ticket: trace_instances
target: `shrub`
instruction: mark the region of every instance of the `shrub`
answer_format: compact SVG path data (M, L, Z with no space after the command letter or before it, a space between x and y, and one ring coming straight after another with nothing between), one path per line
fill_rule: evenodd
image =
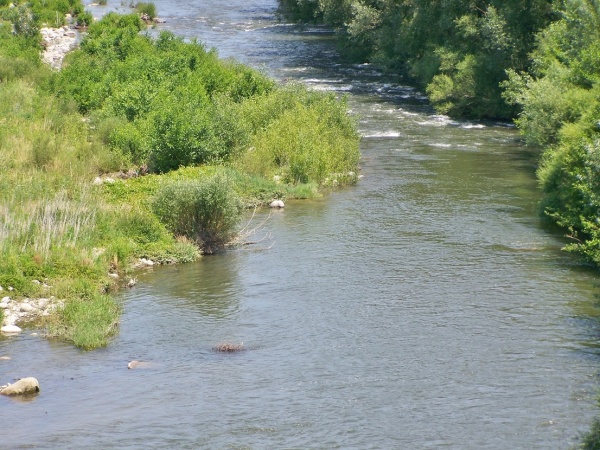
M76 22L77 26L87 27L92 24L94 20L93 15L89 12L85 11L77 15Z
M213 253L223 248L234 236L234 227L239 221L241 213L241 205L230 180L223 175L218 174L204 180L186 180L169 183L159 188L152 202L152 209L162 222L177 236L183 236L197 243L205 253Z
M156 8L154 3L147 3L139 2L141 3L137 3L135 8L139 15L147 15L150 19L154 19L156 16Z
M276 175L281 176L284 181L292 183L347 184L356 181L350 173L356 171L359 157L359 138L354 128L354 120L346 113L345 102L337 100L333 95L312 92L293 86L288 92L278 92L254 100L245 111L250 129L259 129L250 139L249 148L239 159L238 166L251 173L270 178Z

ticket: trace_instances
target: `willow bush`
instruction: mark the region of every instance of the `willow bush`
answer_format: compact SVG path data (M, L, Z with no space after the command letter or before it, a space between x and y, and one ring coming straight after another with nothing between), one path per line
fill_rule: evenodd
M208 178L196 180L185 180L167 184L159 188L152 202L152 209L162 222L177 236L183 236L195 242L207 253L213 253L222 249L235 235L235 227L238 223L241 216L241 203L233 188L231 181L220 173Z

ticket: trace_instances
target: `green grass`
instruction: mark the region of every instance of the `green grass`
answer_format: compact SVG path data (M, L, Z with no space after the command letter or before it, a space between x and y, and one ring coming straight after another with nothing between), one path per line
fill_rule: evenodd
M82 298L67 302L64 308L60 310L54 321L48 322L48 335L71 341L77 347L88 350L108 345L110 339L118 331L118 318L122 309L114 299L107 295L96 294L88 298Z

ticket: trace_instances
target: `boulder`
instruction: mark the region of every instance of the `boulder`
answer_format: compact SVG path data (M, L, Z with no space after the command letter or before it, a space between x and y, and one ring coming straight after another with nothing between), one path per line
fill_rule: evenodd
M244 351L245 349L243 342L239 343L223 342L222 343L218 343L213 349L214 351L219 352L229 353L230 352L237 352Z
M0 394L8 396L21 395L34 394L40 392L40 388L39 383L37 379L33 377L29 377L21 379L14 383L7 386L0 390Z
M7 334L16 334L21 332L22 330L21 328L13 324L14 325L7 325L3 326L0 328L0 332Z
M31 304L24 302L20 304L20 311L23 312L31 312L35 309L34 308Z
M281 200L273 200L270 204L269 206L272 208L284 208L284 202Z

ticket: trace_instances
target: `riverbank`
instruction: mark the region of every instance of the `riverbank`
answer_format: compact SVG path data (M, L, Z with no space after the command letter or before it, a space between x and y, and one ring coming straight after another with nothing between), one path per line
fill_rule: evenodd
M0 54L7 77L1 77L0 108L5 132L0 139L1 185L0 285L13 289L0 310L4 326L11 328L35 318L35 325L44 329L47 336L68 341L86 350L106 345L118 329L120 309L111 294L135 281L130 274L140 260L166 264L194 261L204 252L220 251L233 238L243 209L268 204L275 199L314 197L321 190L356 182L359 136L343 102L332 95L312 92L299 85L279 86L267 77L236 62L219 60L217 54L196 43L187 43L166 32L153 39L140 33L146 26L137 14L123 16L112 13L90 25L77 50L71 51L73 34L64 28L43 33L49 38L44 56L52 68L40 62L39 34L7 33L10 22L0 24ZM39 308L40 303L30 299L45 299L52 309Z

